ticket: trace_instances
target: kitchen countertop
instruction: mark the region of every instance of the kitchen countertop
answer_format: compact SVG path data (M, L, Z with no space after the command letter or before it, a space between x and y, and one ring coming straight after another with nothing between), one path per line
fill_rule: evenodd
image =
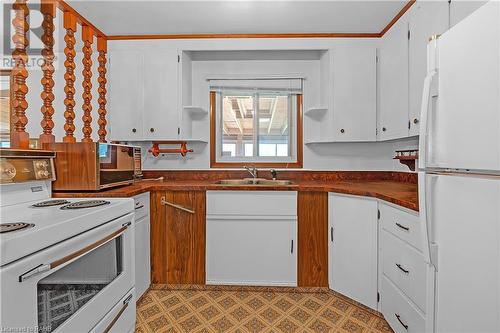
M164 191L197 190L201 191L210 190L259 190L304 191L318 191L331 192L372 197L380 199L418 212L418 184L391 180L351 180L333 181L311 180L294 180L294 184L285 186L267 185L226 185L216 184L214 180L150 180L145 179L130 185L97 192L54 192L52 197L129 197L149 191Z

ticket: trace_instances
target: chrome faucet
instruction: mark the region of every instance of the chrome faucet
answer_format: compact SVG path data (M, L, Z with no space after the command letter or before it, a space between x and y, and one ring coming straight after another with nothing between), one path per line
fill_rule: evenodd
M258 170L255 166L253 167L244 166L244 170L245 169L251 174L254 179L255 180L258 176Z

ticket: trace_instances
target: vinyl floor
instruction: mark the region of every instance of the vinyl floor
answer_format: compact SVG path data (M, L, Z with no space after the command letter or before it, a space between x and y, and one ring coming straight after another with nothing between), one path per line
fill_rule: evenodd
M137 316L136 333L163 332L285 332L338 332L361 333L392 332L386 321L377 313L342 295L323 288L266 288L262 287L188 286L154 285L140 300L137 305Z

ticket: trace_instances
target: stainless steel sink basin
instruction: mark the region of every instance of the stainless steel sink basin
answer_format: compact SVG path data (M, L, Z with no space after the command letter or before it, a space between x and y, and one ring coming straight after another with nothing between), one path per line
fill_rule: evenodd
M255 179L251 178L246 178L242 179L232 179L220 180L216 182L216 184L225 185L256 185L283 186L292 185L293 183L292 181L288 180L273 180L258 178Z

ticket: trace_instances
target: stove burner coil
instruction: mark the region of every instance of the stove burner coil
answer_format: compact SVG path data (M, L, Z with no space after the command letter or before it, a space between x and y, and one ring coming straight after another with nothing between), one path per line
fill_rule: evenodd
M16 223L4 223L0 224L0 233L5 233L9 232L16 231L28 228L31 228L35 226L35 224L29 223L20 222Z
M109 201L101 200L87 200L85 201L80 201L67 204L61 207L60 208L60 209L65 210L74 209L78 209L96 207L109 204L111 203Z
M67 200L61 199L58 199L54 200L50 200L44 201L37 203L33 204L32 207L40 208L41 207L48 207L62 205L67 204L70 202Z

